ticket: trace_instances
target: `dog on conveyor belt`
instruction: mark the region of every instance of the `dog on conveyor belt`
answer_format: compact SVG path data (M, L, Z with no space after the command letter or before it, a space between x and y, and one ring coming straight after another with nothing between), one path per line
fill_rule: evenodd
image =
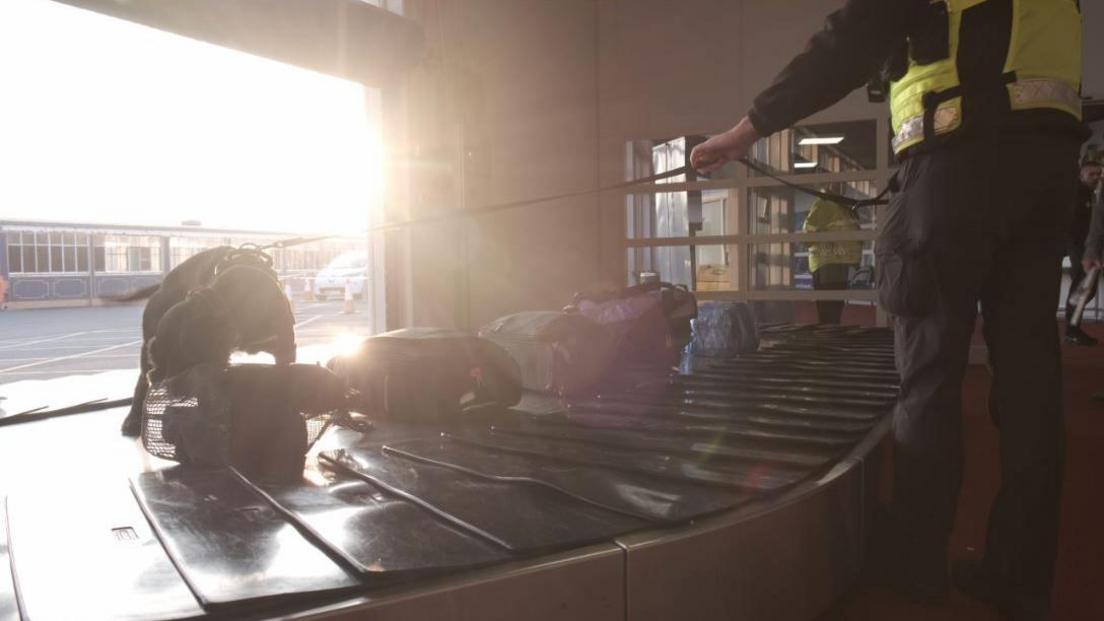
M140 371L130 411L122 426L123 435L138 436L141 429L141 413L150 382L169 377L195 364L206 362L225 364L231 352L238 349L253 353L264 351L272 354L278 364L289 364L295 361L294 319L290 305L264 255L256 251L243 251L224 246L204 251L188 259L168 273L160 285L146 288L114 300L119 302L150 298L143 313L143 345L140 358Z

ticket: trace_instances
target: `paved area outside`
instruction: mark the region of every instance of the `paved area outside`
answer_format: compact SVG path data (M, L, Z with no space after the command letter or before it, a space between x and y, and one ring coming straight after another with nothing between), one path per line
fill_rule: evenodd
M141 342L141 317L143 305L7 311L0 312L0 385L23 380L41 380L77 374L88 374L121 369L137 369ZM342 302L322 302L318 303L296 303L297 341L301 348L332 343L335 339L356 340L371 333L369 313L342 314Z

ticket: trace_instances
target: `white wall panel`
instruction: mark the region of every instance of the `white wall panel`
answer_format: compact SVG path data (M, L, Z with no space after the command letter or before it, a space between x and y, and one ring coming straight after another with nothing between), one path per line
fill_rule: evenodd
M417 215L441 208L456 209L587 190L596 186L597 155L596 8L594 0L464 0L422 1L416 9L426 28L430 59L423 74L416 77L412 104L417 108L409 147L420 153L433 153L432 166L444 173L413 174L412 209ZM583 196L435 227L436 235L413 235L413 322L475 328L498 316L522 310L559 308L571 300L572 293L598 279L600 248L596 196Z

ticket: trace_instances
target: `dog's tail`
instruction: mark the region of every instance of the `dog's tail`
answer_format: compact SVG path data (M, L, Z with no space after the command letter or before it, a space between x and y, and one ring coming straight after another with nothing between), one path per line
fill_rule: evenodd
M153 295L160 287L160 284L155 284L117 296L101 296L101 299L110 303L121 303L147 299Z

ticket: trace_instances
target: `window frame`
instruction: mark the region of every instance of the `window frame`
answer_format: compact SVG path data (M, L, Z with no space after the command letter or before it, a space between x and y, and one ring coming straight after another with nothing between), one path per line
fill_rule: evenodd
M87 255L90 241L90 234L66 229L45 229L18 229L5 231L8 256L8 274L13 277L39 277L48 276L61 277L86 276L91 273L87 270L80 270L80 255ZM18 267L13 259L13 249L19 256ZM26 269L28 263L34 263L33 270ZM66 257L72 258L72 267ZM45 269L40 269L42 263L45 263Z
M785 187L767 176L753 175L740 165L730 177L692 181L651 183L631 185L623 191L625 198L623 237L621 254L626 280L632 280L630 252L641 248L685 247L696 251L696 247L720 245L727 249L727 268L733 271L730 290L702 290L696 286L698 274L691 273L691 285L699 299L758 300L876 300L876 291L866 289L834 291L819 291L800 289L756 289L752 287L755 264L750 255L754 248L767 244L799 244L821 241L851 241L874 242L885 216L884 206L875 207L871 224L860 230L816 233L794 232L752 233L749 226L749 196L756 188ZM690 235L683 237L641 237L654 232L640 230L637 196L689 191L728 190L727 204L731 205L733 232L722 235ZM833 117L829 115L818 115L804 121L799 127L848 122L873 122L875 127L875 168L842 172L784 173L776 176L788 182L808 186L838 182L870 182L877 188L885 188L895 168L889 148L889 119L883 116ZM782 145L782 137L775 135L757 143L754 150L780 153L780 157L788 157L788 149ZM641 141L626 141L627 170L633 171L634 144ZM791 248L790 257L797 256L796 250ZM864 247L864 256L871 251Z

